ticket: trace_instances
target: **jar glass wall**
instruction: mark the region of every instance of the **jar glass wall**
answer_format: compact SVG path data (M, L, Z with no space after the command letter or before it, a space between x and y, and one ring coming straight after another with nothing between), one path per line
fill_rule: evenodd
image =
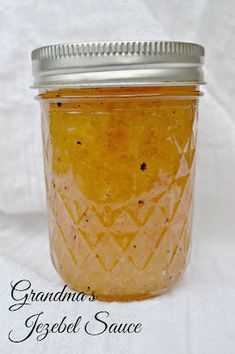
M45 173L49 219L50 246L53 262L59 274L73 289L89 293L93 290L98 299L110 301L114 300L125 301L142 299L158 295L172 287L184 270L187 262L191 239L193 195L197 122L198 86L175 86L92 88L84 88L45 90L39 95L42 111L42 125Z

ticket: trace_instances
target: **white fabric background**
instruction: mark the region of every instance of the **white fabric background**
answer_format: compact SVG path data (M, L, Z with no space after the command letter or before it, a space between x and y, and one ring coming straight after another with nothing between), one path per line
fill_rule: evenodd
M0 179L0 261L2 272L0 284L0 305L1 309L0 326L0 354L18 352L27 353L120 353L199 354L235 354L235 231L235 106L234 102L235 82L235 4L233 0L172 0L168 1L150 0L77 0L57 1L12 0L0 3ZM97 302L91 306L83 304L76 307L72 304L37 304L13 314L8 311L10 300L10 281L28 277L36 290L58 291L62 285L50 262L48 249L45 210L45 198L41 141L39 104L32 99L36 93L28 88L32 84L30 54L32 48L51 43L118 39L156 39L189 41L201 43L206 47L206 79L205 96L201 99L199 123L195 211L192 256L188 270L182 282L168 294L156 299L138 303L122 304L106 304ZM97 310L109 310L116 321L141 321L145 330L136 336L121 335L110 335L93 338L81 334L77 336L55 335L39 344L33 339L17 345L10 343L6 337L14 322L14 328L19 327L23 333L23 322L29 313L36 313L37 309L45 311L49 322L55 321L61 313L70 315L81 311L85 314L92 314Z

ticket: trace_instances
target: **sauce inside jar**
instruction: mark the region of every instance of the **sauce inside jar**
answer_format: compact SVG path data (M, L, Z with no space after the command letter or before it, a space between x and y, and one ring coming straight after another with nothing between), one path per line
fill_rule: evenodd
M185 268L191 237L192 205L194 174L198 91L196 86L160 87L61 89L46 92L40 95L42 106L42 123L45 171L49 217L50 244L53 262L60 275L73 289L89 293L93 291L98 299L110 301L127 301L155 296L171 288Z

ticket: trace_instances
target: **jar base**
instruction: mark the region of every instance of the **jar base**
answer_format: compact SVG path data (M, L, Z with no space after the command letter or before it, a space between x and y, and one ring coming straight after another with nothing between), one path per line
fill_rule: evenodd
M171 290L172 286L166 288L157 290L150 293L142 294L137 294L117 295L109 295L101 294L97 293L94 291L96 301L97 300L103 302L124 302L141 301L154 298L159 296ZM76 292L82 292L82 291L67 283L66 283L69 287L72 290ZM178 283L178 280L175 282ZM86 295L90 295L89 293ZM175 285L174 283L173 286Z
M151 294L140 294L120 295L110 295L96 294L95 292L95 296L96 300L103 302L126 302L137 301L141 301L157 297L164 293L168 291L170 289L165 289L161 291L157 291Z
M184 272L183 271L178 274L178 275L170 285L170 286L152 291L144 294L132 294L118 295L112 294L114 295L108 294L109 295L96 293L96 291L94 291L95 299L102 302L124 302L141 301L154 298L160 296L165 293L166 293L172 289L181 279ZM58 270L57 265L54 259L52 252L51 253L51 258L54 268L59 276L68 287L73 291L80 293L82 292L88 294L86 295L90 295L90 293L86 293L82 288L76 287L68 282Z

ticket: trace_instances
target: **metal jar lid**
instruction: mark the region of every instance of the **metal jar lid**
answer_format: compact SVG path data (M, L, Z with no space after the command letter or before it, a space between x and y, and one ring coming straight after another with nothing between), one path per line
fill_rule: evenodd
M35 49L32 53L32 65L34 80L33 88L85 87L126 86L145 86L168 85L181 85L204 84L204 76L202 68L204 60L204 48L198 44L181 42L155 41L144 41L140 42L132 41L124 42L105 42L51 45Z

